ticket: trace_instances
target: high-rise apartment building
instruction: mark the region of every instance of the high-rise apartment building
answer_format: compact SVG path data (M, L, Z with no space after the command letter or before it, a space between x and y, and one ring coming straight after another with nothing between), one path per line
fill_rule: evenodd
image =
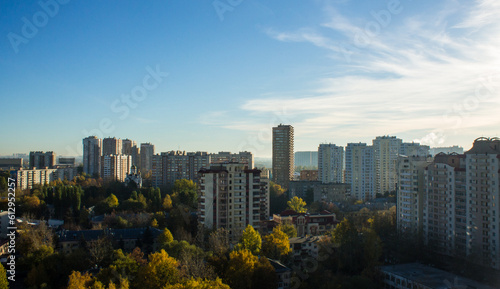
M155 147L153 144L149 143L141 143L140 153L141 165L140 163L141 172L145 174L152 170L152 160L153 156L155 153Z
M467 258L471 261L483 266L500 269L500 216L499 211L500 201L500 138L479 138L474 141L473 147L464 154L449 154L440 153L435 156L433 162L427 165L424 174L424 180L421 180L419 173L423 163L419 165L420 160L415 161L412 168L409 157L407 162L400 162L400 188L398 198L398 228L421 226L425 244L438 254ZM423 196L419 195L421 191L421 183L423 183L424 191Z
M433 159L431 157L423 156L409 156L403 155L398 157L398 183L397 206L397 222L400 230L406 232L417 233L422 231L424 205L423 201L426 189L425 174L427 166L431 164Z
M475 140L473 146L469 151L465 152L466 170L466 175L465 184L466 188L465 203L460 203L461 206L466 206L468 215L466 236L467 248L467 254L472 255L476 254L481 257L482 265L498 269L500 269L500 161L500 138L492 138L488 139L483 137Z
M393 136L382 136L373 140L373 148L375 179L375 192L383 194L386 192L391 192L396 191L397 185L397 162L400 151L402 140Z
M75 166L76 164L76 159L73 157L60 157L58 160L58 164L60 165Z
M412 143L402 143L400 147L400 151L399 153L400 155L411 156L420 156L425 157L429 155L430 147L426 145L422 145L418 143L410 142Z
M46 152L38 151L31 151L29 157L30 169L37 168L41 169L42 168L53 168L56 164L56 156L54 152L50 151Z
M76 175L77 175L77 171L75 167L62 167L64 168L44 169L20 169L15 172L16 184L16 188L21 190L33 188L36 185L46 185L53 181L60 180L73 180Z
M91 175L98 174L100 173L100 163L102 152L102 144L101 140L95 136L89 136L83 140L83 169L84 173Z
M318 167L318 151L299 151L294 153L294 162L296 167L300 166L305 167Z
M323 183L343 183L344 156L344 148L340 146L333 144L320 144L318 148L318 172L319 180Z
M289 187L289 182L293 179L294 167L294 130L292 126L280 124L278 127L273 127L272 156L272 177L273 181L286 189Z
M102 154L103 156L110 155L117 155L122 154L122 140L114 137L112 138L104 138L102 141Z
M214 154L210 154L210 163L214 164L230 162L247 163L249 168L253 168L254 161L253 160L253 154L250 152L245 152L247 151L243 152L236 153L226 152L221 152Z
M163 169L163 156L159 154L155 154L152 158L152 186L155 187L159 187L164 186L163 175L164 174Z
M224 228L228 229L230 241L234 243L238 241L241 234L247 225L252 225L257 231L260 227L260 222L269 219L269 187L267 181L261 178L261 171L256 169L248 169L247 164L229 163L216 165L206 169L199 170L199 177L200 181L199 192L200 197L198 210L199 220L205 227L211 229Z
M369 200L375 198L374 171L373 146L369 146L365 143L348 143L345 152L345 183L350 184L351 186L351 196L358 200Z
M137 145L136 141L131 140L127 139L123 139L122 142L122 149L121 154L128 155L132 155L133 151L133 147L137 147Z
M471 207L466 205L467 193L465 155L460 155L456 154L448 155L442 153L435 156L433 163L426 168L425 193L423 197L423 230L424 240L427 245L438 254L465 257L467 254L467 227L472 220L468 215Z
M123 182L127 176L130 171L132 161L131 156L127 155L123 155L107 155L101 156L101 170L100 175L103 179L112 180L117 180Z
M139 168L141 167L140 152L140 147L137 146L137 142L132 140L127 139L123 139L125 140L122 140L122 150L121 154L128 155L132 156L132 165L134 165Z
M192 180L198 183L198 171L204 168L208 168L210 165L210 155L206 152L195 152L173 151L172 151L154 155L152 159L152 180L154 186L173 186L176 180L185 179Z

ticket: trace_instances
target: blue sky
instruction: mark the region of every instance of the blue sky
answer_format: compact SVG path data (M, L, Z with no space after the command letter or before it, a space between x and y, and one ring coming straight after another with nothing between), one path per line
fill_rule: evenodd
M104 137L113 136L154 143L158 152L176 149L208 152L249 150L262 157L271 156L271 128L281 122L295 126L295 150L316 150L319 143L329 142L344 146L349 142L371 142L377 135L396 135L407 141L417 141L434 146L450 146L456 144L469 148L477 136L500 136L500 17L500 2L495 0L461 1L369 1L283 1L222 0L212 1L71 1L66 0L0 1L0 98L2 105L2 118L8 125L1 128L0 154L27 153L32 150L53 150L59 155L81 154L81 139L92 133ZM133 95L137 100L126 102L121 100Z

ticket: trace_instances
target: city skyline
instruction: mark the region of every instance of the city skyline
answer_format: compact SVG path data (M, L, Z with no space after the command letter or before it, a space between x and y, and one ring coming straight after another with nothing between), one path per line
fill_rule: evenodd
M126 1L114 3L45 0L29 3L1 2L2 19L0 49L0 85L4 88L0 94L3 106L8 107L3 117L17 121L15 129L4 128L0 148L0 155L38 151L53 151L59 156L76 156L82 153L82 139L89 136L126 138L154 144L157 151L250 151L257 157L271 157L271 128L281 123L294 125L296 151L316 150L318 144L326 142L344 146L352 141L368 143L377 136L394 135L408 142L415 141L433 147L460 145L467 151L476 137L500 135L498 124L500 75L499 69L500 4L491 0L468 1L392 1L381 3L370 1L320 1L309 3L234 1L224 10L210 2L194 5L180 1L137 3Z

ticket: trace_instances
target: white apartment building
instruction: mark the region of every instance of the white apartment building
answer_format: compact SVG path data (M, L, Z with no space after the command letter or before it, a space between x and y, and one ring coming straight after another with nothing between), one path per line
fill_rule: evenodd
M351 186L351 196L359 200L367 200L375 198L374 175L373 146L369 146L365 143L348 143L346 147L345 158L345 183L350 184Z
M333 144L320 144L318 148L318 172L319 180L323 183L343 183L344 156L344 148L340 146Z

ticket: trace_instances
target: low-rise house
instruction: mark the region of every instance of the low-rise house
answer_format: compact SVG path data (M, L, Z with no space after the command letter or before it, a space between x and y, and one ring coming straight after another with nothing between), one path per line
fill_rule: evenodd
M339 222L336 218L335 214L325 210L319 213L314 214L306 213L298 213L293 210L285 210L280 215L274 215L271 220L262 222L263 230L262 230L264 234L272 232L274 227L284 224L293 224L297 230L297 235L298 237L323 235L334 229Z
M290 247L292 250L292 254L295 261L300 261L310 257L317 259L318 257L321 245L319 244L327 237L323 236L309 236L307 237L297 237L289 239Z
M145 227L147 228L116 229L92 230L71 231L67 230L62 230L57 233L59 246L59 250L64 253L68 254L79 248L83 243L96 240L103 236L108 236L111 240L115 248L119 248L125 251L131 251L137 247L141 247L145 242L150 241L152 250L155 251L159 248L156 240L162 231L155 228Z
M289 289L291 286L291 278L292 270L278 261L273 259L268 259L273 267L274 267L276 274L278 283L277 285L277 289Z

